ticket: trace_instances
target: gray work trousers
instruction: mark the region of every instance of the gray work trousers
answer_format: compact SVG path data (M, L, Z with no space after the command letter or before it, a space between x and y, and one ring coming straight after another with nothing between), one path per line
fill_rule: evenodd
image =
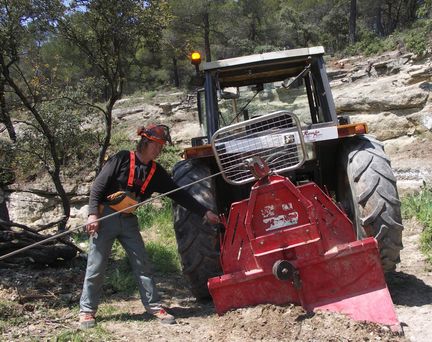
M142 303L146 308L151 303L159 302L159 296L153 280L150 276L150 262L139 230L137 217L133 215L118 214L104 220L100 221L100 226L97 238L90 238L87 266L80 303L80 312L96 312L98 307L105 273L110 253L115 239L118 239L125 250L127 254L132 270L137 281ZM102 217L114 212L110 207L104 206Z

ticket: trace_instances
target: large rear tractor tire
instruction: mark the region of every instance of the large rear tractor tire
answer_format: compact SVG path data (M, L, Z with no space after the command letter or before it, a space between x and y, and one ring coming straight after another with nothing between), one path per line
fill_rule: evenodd
M182 262L183 274L188 281L192 294L199 300L207 300L210 296L207 285L207 279L222 274L220 263L220 233L217 225L210 225L203 222L203 218L189 211L176 203L173 204L174 227L178 246L178 250ZM173 179L180 187L202 179L211 175L210 168L199 160L185 160L176 164L173 169ZM215 194L215 183L214 178L210 178L186 188L189 193L202 204L217 213Z
M382 265L385 272L393 271L400 260L400 251L403 247L402 242L402 232L403 228L401 216L401 206L396 185L396 179L391 168L389 159L385 153L381 143L369 136L358 136L344 141L340 155L340 159L337 198L354 224L358 239L371 236L377 239L380 251Z

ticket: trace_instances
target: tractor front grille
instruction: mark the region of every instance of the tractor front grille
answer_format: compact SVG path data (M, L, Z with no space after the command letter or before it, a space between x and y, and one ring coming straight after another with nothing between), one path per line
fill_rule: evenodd
M248 159L257 156L261 158L269 167L273 173L279 173L298 168L304 163L306 155L304 142L299 120L294 114L286 111L279 111L270 114L225 127L217 131L212 138L212 147L214 151L218 165L224 178L228 183L238 185L248 183L255 180L255 179L245 162Z

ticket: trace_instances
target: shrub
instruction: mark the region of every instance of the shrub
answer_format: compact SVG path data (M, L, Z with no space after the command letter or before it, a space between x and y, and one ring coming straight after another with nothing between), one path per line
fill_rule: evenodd
M404 219L415 217L423 224L424 228L420 240L422 252L425 254L431 264L432 262L432 187L424 185L418 193L408 195L402 199L402 214Z
M432 19L423 19L415 22L412 28L401 31L397 31L385 38L381 38L371 31L360 28L359 39L357 43L349 46L345 49L345 53L352 55L358 54L371 55L378 54L389 50L393 50L397 48L398 44L402 44L406 47L407 51L420 55L424 55L431 49L432 41Z
M425 55L429 51L431 47L432 37L432 20L418 20L415 24L410 30L408 30L401 34L403 42L405 43L407 49L412 52L419 55Z

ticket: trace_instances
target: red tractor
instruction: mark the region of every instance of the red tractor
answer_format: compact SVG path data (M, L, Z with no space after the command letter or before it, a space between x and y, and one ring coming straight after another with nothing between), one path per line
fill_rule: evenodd
M348 116L337 116L325 68L323 47L313 47L260 54L205 63L200 66L200 74L203 78L203 88L198 91L198 110L202 135L192 139L192 146L184 151L185 160L176 164L173 170L174 179L181 186L189 184L188 191L205 205L227 218L223 225L210 226L202 222L201 218L179 206L174 206L174 224L184 273L196 298L203 299L211 295L219 314L230 309L263 303L299 303L307 310L325 309L347 313L356 319L396 325L397 320L384 278L384 272L395 270L402 247L402 223L395 177L381 143L367 135L367 125L362 123L351 123Z

